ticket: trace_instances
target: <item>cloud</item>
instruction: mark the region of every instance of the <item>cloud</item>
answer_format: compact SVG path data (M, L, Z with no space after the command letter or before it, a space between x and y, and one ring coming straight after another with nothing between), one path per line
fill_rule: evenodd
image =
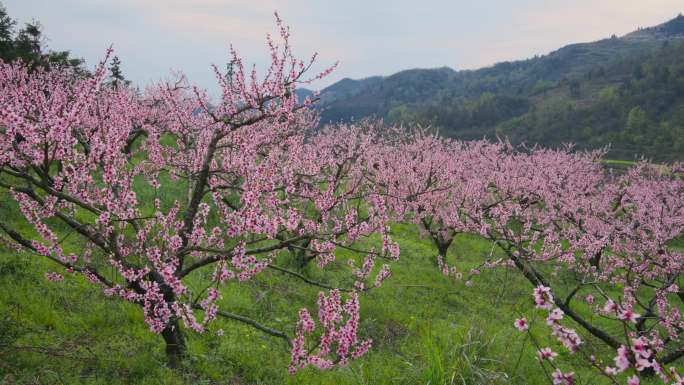
M604 0L600 1L586 0L569 2L565 1L561 2L553 1L514 13L513 21L525 34L530 36L534 35L541 41L563 38L579 41L594 40L607 37L613 34L622 35L632 31L641 26L650 26L661 23L673 17L684 8L680 0L652 0L648 2L627 0Z
M276 32L272 12L277 9L292 28L295 53L305 58L315 51L320 53L320 69L340 59L341 67L322 86L343 77L361 77L391 73L408 68L448 65L457 68L474 68L506 60L520 59L548 52L568 43L594 40L662 22L684 10L681 0L652 0L648 2L629 0L579 0L575 1L545 0L482 0L477 2L458 0L408 0L382 1L355 0L337 1L305 0L42 0L3 0L10 13L24 21L37 17L44 25L54 49L69 49L93 63L99 59L109 43L113 43L122 60L125 73L137 83L144 83L167 75L172 68L182 70L202 87L213 88L214 80L208 64L226 62L228 44L233 43L245 60L263 66L269 61L264 39L266 34Z

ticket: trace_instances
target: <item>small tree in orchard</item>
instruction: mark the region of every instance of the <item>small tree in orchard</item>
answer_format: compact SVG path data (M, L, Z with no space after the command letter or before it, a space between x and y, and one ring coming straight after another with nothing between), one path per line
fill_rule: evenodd
M424 131L415 131L417 139L411 142L400 144L402 151L396 154L401 158L386 162L387 166L397 168L388 176L397 178L386 182L390 194L394 199L396 212L403 213L406 218L414 221L426 231L441 255L446 255L446 251L449 247L459 229L458 223L461 219L454 206L464 203L456 195L453 176L458 175L460 165L453 156L456 152L458 143L453 141L439 138ZM401 206L405 203L406 207Z
M429 237L437 250L437 261L442 267L449 248L458 234L476 232L480 230L479 217L482 203L488 195L488 182L484 174L500 157L508 147L504 142L494 143L483 141L463 142L427 136L410 144L411 149L403 152L405 158L402 162L408 169L405 175L411 175L414 179L413 183L395 183L397 189L396 195L400 197L408 197L406 204L407 218L419 224Z
M288 342L292 347L292 372L310 364L325 369L365 354L372 341L358 338L359 294L380 284L389 274L389 265L375 266L376 258L397 259L399 250L387 233L388 210L382 188L369 177L375 149L387 149L379 136L352 128L306 136L318 123L307 109L312 100L299 101L294 91L299 83L326 76L332 68L310 78L305 77L316 56L307 63L294 59L289 42L289 30L279 21L281 45L268 38L272 62L266 74L260 78L255 70L247 71L235 50L227 74L215 69L222 94L218 103L212 103L203 91L189 86L184 78L150 87L141 96L121 83L114 87L102 87L106 74L106 60L99 64L91 77L76 77L68 70L30 72L24 64L0 64L0 187L14 198L16 210L35 230L22 232L10 221L0 222L2 241L54 261L56 269L45 274L49 280L62 281L64 272L83 275L108 296L120 298L140 306L149 329L163 337L170 365L176 365L185 352L185 329L203 333L217 316L242 322ZM222 284L229 280L247 281L266 269L330 291L319 295L318 323L314 322L307 310L302 308L294 336L268 326L264 322L220 309ZM350 287L337 288L275 264L279 254L303 249L323 268L336 258L335 251L341 246L362 254L364 264L348 268ZM384 240L382 246L366 250L352 247L355 241L376 233Z
M314 260L320 265L326 264L335 257L326 250L340 247L367 255L392 259L398 257L396 244L390 240L387 230L388 221L393 218L392 213L387 210L384 190L375 180L375 170L372 166L377 158L395 150L383 135L379 126L366 122L355 125L341 125L323 128L318 132L306 137L299 149L289 152L293 160L299 162L301 189L298 197L290 201L290 208L299 212L315 212L306 225L310 227L317 227L331 236L326 246L308 236L287 246L293 257L297 267L301 268ZM360 236L376 232L385 240L378 251L364 250L351 246ZM287 236L296 236L297 229L287 231Z
M636 166L625 175L618 178L609 177L589 158L540 154L534 162L537 183L528 178L530 189L524 195L538 202L520 211L516 218L527 225L513 231L500 225L494 230L514 264L535 287L534 296L537 307L548 312L547 321L551 331L570 352L580 352L587 362L613 381L629 376L628 384L638 384L641 377L656 373L665 383L683 383L680 375L670 366L684 354L684 346L680 333L683 323L679 315L683 304L679 294L684 258L684 254L668 246L668 242L684 232L684 182L667 169L644 164ZM606 359L583 350L582 341L565 319L614 350L616 355ZM549 176L550 162L554 157L558 160L554 179ZM560 368L554 368L557 377L562 375ZM540 183L547 178L545 186Z
M667 246L668 242L684 232L684 183L671 169L643 164L635 167L623 176L615 177L605 172L599 162L599 153L577 154L567 150L549 150L537 149L530 152L509 150L489 152L495 156L483 156L476 178L485 190L472 196L480 196L482 201L468 209L466 215L471 222L471 229L498 245L508 259L507 264L516 268L534 287L534 299L537 307L546 311L546 327L569 352L578 354L616 384L622 372L628 373L630 385L638 383L641 376L656 372L665 383L681 383L679 374L667 367L684 354L680 331L683 324L680 318L681 298L679 289L683 254ZM562 370L551 347L537 346L540 361L553 384L573 384L572 373ZM599 352L586 348L581 333L603 343L616 353L604 358ZM531 326L523 316L514 325L523 332ZM454 267L443 265L444 273L461 276ZM501 261L488 261L490 267Z

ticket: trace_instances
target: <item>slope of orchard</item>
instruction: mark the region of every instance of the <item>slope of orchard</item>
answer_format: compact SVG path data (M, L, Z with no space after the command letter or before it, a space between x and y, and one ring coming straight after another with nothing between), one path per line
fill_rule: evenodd
M398 225L392 227L407 258L401 259L395 267L393 278L362 303L362 314L377 345L365 359L340 370L329 372L306 371L293 378L283 368L289 363L289 350L279 341L234 322L218 321L212 334L191 336L189 343L194 357L180 372L165 368L163 347L159 342L159 337L148 332L135 305L108 300L96 289L81 280L55 283L46 281L43 275L49 264L43 261L25 259L6 249L0 254L0 307L3 317L0 329L0 354L3 358L1 371L6 382L46 384L57 383L157 384L162 383L235 384L455 384L506 383L519 384L543 383L544 379L534 356L534 348L524 335L513 332L511 325L517 313L532 308L529 284L513 273L502 270L483 275L474 286L456 285L437 271L431 244L413 226ZM229 308L254 317L265 314L278 323L289 326L295 320L290 305L310 306L316 288L302 294L279 274L269 274L249 283L230 287L224 300ZM475 236L459 236L450 253L474 266L492 250L491 245ZM287 295L274 302L264 295L274 291L283 291ZM223 338L217 339L213 333L220 328L225 331ZM70 285L75 290L63 291L63 285ZM245 302L245 297L265 300Z
M27 259L5 248L0 249L0 312L3 316L0 328L0 369L5 383L168 384L527 384L545 383L535 357L535 349L527 337L511 329L517 315L533 308L530 285L515 272L499 269L481 276L469 287L462 283L457 285L437 270L432 244L413 225L396 225L391 228L402 248L403 257L395 266L392 278L362 303L363 326L377 343L368 356L341 370L321 372L311 369L292 377L283 369L289 362L289 349L278 340L235 322L218 320L210 334L192 335L189 341L193 358L180 370L166 369L163 347L158 336L149 333L136 306L108 299L83 279L55 283L45 280L44 272L52 267L50 263L37 259ZM228 295L223 301L228 308L256 318L266 314L275 324L292 325L296 318L291 309L312 305L317 289L311 288L305 292L281 275L272 273L248 283L232 285L224 292ZM467 261L467 266L475 267L492 252L492 244L476 236L460 235L449 252L449 257ZM275 290L286 295L272 300L267 294ZM220 329L226 333L222 338L215 338L215 332ZM684 249L684 239L672 245ZM312 276L316 278L316 269L308 269ZM7 219L9 213L2 211L0 215ZM599 379L594 384L610 383ZM65 285L73 290L62 290Z
M571 385L582 382L684 384L679 367L684 351L682 332L684 253L677 247L684 228L684 185L680 165L636 164L619 176L602 168L602 151L514 147L506 142L461 142L438 137L422 129L403 129L368 121L317 130L317 117L308 110L314 100L297 98L296 87L327 75L333 68L308 76L316 56L305 62L295 58L289 44L290 31L276 15L280 40L266 39L272 61L264 76L247 69L235 51L225 72L214 66L222 95L218 104L181 76L137 91L120 82L104 83L108 56L90 73L0 63L0 227L3 322L0 349L4 382L239 383L540 383Z

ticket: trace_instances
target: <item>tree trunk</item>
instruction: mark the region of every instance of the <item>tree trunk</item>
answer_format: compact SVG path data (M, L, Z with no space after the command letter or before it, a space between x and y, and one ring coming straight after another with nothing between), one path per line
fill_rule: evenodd
M436 242L436 244L439 254L440 255L444 258L446 258L448 250L449 247L451 242Z
M300 245L301 249L294 251L295 258L298 264L298 267L301 269L305 268L308 264L308 263L316 258L316 255L307 253L307 249L310 244L310 239L305 239Z
M654 369L651 367L647 367L649 368L644 368L639 374L638 372L639 377L645 379L652 378L654 377L656 373Z
M177 368L186 353L186 345L184 336L177 318L174 318L161 333L166 345L166 354L168 366L172 368Z
M602 255L602 250L599 250L590 260L590 264L598 270L599 268Z
M434 244L438 251L438 255L441 255L446 262L447 254L448 250L453 241L454 237L449 237L445 239L444 237L437 235L433 235L432 238ZM435 259L434 263L437 264L437 260Z

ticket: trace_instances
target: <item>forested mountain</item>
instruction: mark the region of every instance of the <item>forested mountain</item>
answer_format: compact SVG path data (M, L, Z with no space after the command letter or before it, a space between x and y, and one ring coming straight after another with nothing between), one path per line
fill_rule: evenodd
M524 60L500 63L493 66L476 70L457 71L447 68L406 70L387 77L374 77L358 80L344 79L322 90L320 107L323 123L375 116L394 122L418 122L438 127L443 134L467 139L497 136L506 136L516 143L555 145L571 142L582 148L594 148L611 144L611 157L630 159L641 154L658 161L684 160L684 17L680 15L664 24L638 30L621 37L614 36L595 42L568 45L546 55Z

